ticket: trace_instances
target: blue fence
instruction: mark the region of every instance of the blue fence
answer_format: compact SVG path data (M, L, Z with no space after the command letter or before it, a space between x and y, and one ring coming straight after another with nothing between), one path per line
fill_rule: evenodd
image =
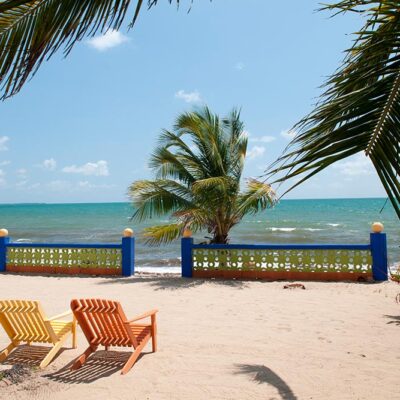
M6 230L1 230L0 243L0 272L26 272L70 274L111 275L115 275L130 276L134 274L135 261L134 263L135 241L132 230L124 230L124 236L120 244L85 244L53 243L20 243L11 241Z
M269 279L267 280L284 279L319 280L329 280L384 281L388 279L388 271L386 234L381 232L370 233L370 244L265 244L261 245L239 244L220 245L216 244L194 244L192 237L182 237L181 242L181 254L182 276L185 277Z

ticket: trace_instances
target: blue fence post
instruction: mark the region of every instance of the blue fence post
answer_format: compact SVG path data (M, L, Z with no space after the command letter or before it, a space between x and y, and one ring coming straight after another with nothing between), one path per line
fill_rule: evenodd
M380 223L374 223L372 226L372 233L370 233L370 242L372 258L372 267L373 279L376 281L384 281L388 280L388 269L387 250L387 246L386 235L383 231L383 225Z
M134 249L134 238L132 229L126 228L123 233L122 244L122 276L130 276L134 274L134 256L135 258Z
M181 240L181 273L182 277L192 278L192 251L193 239L189 230L185 230L183 236Z
M9 243L9 239L8 232L6 229L0 229L0 272L4 272L6 271L6 267L7 249L6 244Z

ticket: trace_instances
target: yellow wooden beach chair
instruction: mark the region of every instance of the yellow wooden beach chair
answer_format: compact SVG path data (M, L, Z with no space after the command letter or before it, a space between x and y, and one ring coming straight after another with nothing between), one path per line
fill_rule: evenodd
M46 318L38 301L14 300L2 300L0 303L0 322L7 334L11 342L5 349L0 352L0 362L4 361L8 356L21 342L34 343L49 343L53 345L52 348L40 364L40 368L45 368L52 360L61 348L66 339L72 334L72 342L73 348L76 348L76 321L74 317L72 321L64 321L60 319L73 313L70 311L55 316L51 318Z

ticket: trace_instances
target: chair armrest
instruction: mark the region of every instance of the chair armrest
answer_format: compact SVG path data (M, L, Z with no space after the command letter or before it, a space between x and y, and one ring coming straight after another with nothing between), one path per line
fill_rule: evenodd
M149 311L142 314L126 322L129 324L130 324L136 321L143 319L147 317L155 316L155 314L159 311L156 309Z
M48 318L44 321L51 321L59 319L65 317L69 315L72 315L72 311L68 310L70 311L67 311L61 314L56 315L50 318Z

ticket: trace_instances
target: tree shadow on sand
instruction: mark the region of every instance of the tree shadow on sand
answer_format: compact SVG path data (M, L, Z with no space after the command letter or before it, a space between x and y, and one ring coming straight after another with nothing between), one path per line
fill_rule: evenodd
M157 290L177 290L188 289L204 285L225 286L240 289L245 289L248 285L246 281L236 280L209 279L189 278L184 278L177 276L137 275L132 277L125 277L108 279L98 282L99 285L124 284L130 284L145 283Z
M93 354L81 368L71 371L70 369L73 363L73 361L68 364L56 372L45 375L46 378L54 381L63 383L86 384L91 383L99 379L104 378L116 373L120 373L123 367L132 353L131 352L111 351L98 351ZM143 354L139 358L136 362L136 365L138 363Z
M392 320L390 321L388 321L387 324L394 324L400 326L400 316L386 315L384 316L387 318Z
M269 368L263 365L251 364L235 364L237 371L233 374L246 374L251 376L253 381L257 382L258 384L262 384L266 383L274 387L278 390L279 394L283 400L298 400L291 389L283 379Z

